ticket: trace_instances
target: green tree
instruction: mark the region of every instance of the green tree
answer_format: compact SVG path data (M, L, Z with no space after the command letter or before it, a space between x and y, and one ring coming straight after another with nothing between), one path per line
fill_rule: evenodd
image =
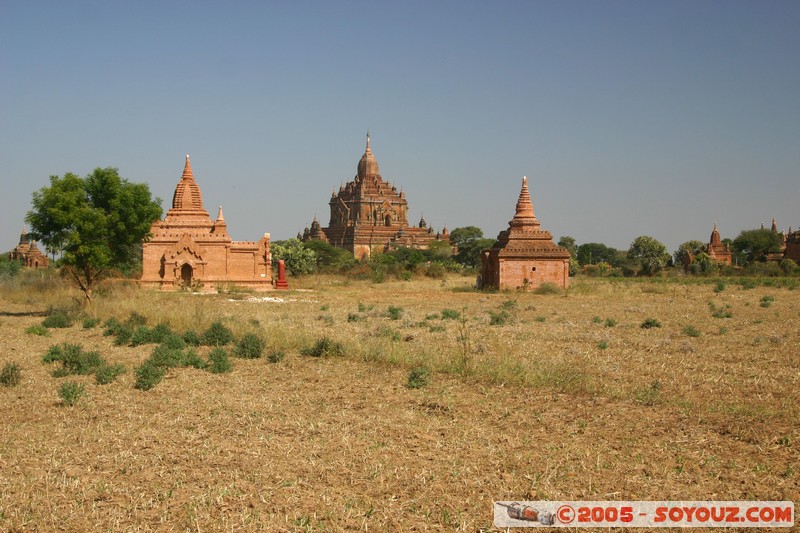
M302 242L295 238L284 241L279 241L272 244L271 249L273 263L275 266L280 259L284 260L286 268L294 275L300 275L312 273L316 268L317 255L315 251L306 247Z
M632 243L628 251L628 257L632 260L638 262L641 267L641 272L647 275L651 275L663 268L670 259L670 255L664 245L653 237L647 236L638 236Z
M457 247L457 253L454 259L459 263L468 267L477 267L481 265L480 255L482 251L491 247L494 243L493 239L483 238L483 234L482 230L474 226L466 226L468 227L457 228L452 231L450 235L450 241L453 246Z
M578 246L576 254L578 260L581 266L603 262L616 266L618 250L607 246L601 243L586 243Z
M733 249L737 252L744 254L749 262L764 261L767 254L781 252L781 235L766 229L754 229L752 230L744 230L740 234L733 242Z
M91 302L93 288L114 268L125 268L139 260L141 242L149 233L151 224L161 216L160 198L153 199L146 183L132 183L120 177L117 168L96 168L85 179L69 172L62 177L51 175L50 186L33 193L32 210L27 213L26 220L31 226L31 236L45 244L50 249L63 249L62 271L73 279L83 292L87 303Z
M705 245L701 241L695 240L690 240L681 244L675 252L674 255L675 264L680 266L684 265L689 255L694 256L704 251Z
M334 246L324 241L317 239L312 239L302 244L304 248L315 252L317 265L320 270L339 272L345 271L352 267L356 262L355 257L348 251Z
M569 251L572 258L575 258L577 253L577 247L576 242L574 238L570 236L562 236L559 240L557 244L561 247L565 248Z

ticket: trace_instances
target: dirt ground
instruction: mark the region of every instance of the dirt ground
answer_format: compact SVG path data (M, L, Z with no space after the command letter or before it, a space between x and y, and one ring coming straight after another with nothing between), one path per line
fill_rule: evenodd
M21 384L0 389L0 530L66 531L492 531L493 500L789 500L800 503L800 291L769 287L746 289L731 285L720 293L705 285L581 281L567 295L493 294L453 291L465 281L370 284L307 280L302 291L279 293L284 302L250 301L247 295L135 294L120 302L98 302L93 312L103 319L135 309L177 325L219 317L242 330L258 331L288 353L282 362L235 359L232 373L215 374L191 368L173 369L154 390L134 390L134 368L150 355L153 345L116 347L100 328L50 329L48 337L26 333L26 329L41 322L46 305L0 295L0 366L12 361L22 368ZM51 345L75 341L128 369L115 383L98 386L91 375L56 379L40 358ZM301 356L297 347L324 334L342 341L348 349L344 357ZM87 396L74 407L62 405L56 390L65 379L85 383ZM407 388L408 369L428 357L434 370L427 388ZM433 317L446 308L469 314L467 348L458 321ZM448 358L467 356L472 371L448 371ZM509 309L508 323L490 325L490 314ZM663 326L644 330L642 321L655 316ZM392 305L403 309L398 321L384 313ZM712 309L730 309L731 318L712 317Z

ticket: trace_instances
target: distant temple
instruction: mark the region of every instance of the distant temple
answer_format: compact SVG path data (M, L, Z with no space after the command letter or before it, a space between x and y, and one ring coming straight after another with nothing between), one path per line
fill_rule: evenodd
M730 249L730 245L722 242L716 223L715 224L709 242L706 248L707 249L707 253L711 259L720 263L731 265L732 263L732 253Z
M551 233L540 228L540 223L535 217L527 182L527 178L523 176L522 187L517 203L515 216L509 223L509 229L501 232L491 249L484 251L481 256L482 265L481 282L483 287L491 287L499 289L534 289L545 283L551 283L564 288L568 287L570 254L568 250L553 243Z
M380 252L403 246L412 248L425 249L434 241L450 242L446 226L440 233L435 233L422 216L417 226L408 226L408 205L404 191L398 192L395 186L383 180L380 174L378 164L371 150L369 133L367 134L366 149L358 164L355 178L332 193L330 201L330 219L328 227L322 228L316 217L298 238L304 241L319 239L349 251L358 259L367 258L374 252Z
M165 219L154 222L151 228L152 237L143 244L143 272L141 280L142 285L168 290L187 288L210 290L226 285L233 285L262 290L272 289L272 275L269 233L265 233L263 238L256 242L231 241L221 207L216 220L212 221L203 207L200 189L194 179L188 154L182 176L176 187L171 208L167 213Z
M22 263L24 267L33 268L45 268L49 266L49 260L47 256L43 254L38 248L35 241L29 239L26 228L23 227L19 243L13 250L9 252L9 259L13 261L18 261Z

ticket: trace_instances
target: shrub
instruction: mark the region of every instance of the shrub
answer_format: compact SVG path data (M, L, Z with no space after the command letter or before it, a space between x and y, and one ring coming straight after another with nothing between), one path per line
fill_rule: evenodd
M392 320L399 320L402 316L403 312L403 308L398 306L389 306L387 310L387 316Z
M429 369L425 367L415 367L410 370L408 374L406 386L411 389L423 388L428 385L430 373Z
M233 354L238 357L251 359L260 358L265 347L265 341L257 335L253 333L247 333L239 340L233 350Z
M72 326L73 321L66 309L62 309L55 308L48 311L48 315L42 322L42 326L49 328L67 328Z
M110 383L116 380L117 377L125 372L125 368L122 364L113 365L103 364L95 370L95 377L96 383L101 385Z
M180 349L175 349L163 345L159 345L154 348L149 360L153 365L164 368L173 368L185 366L185 353Z
M662 383L656 379L648 387L641 389L636 392L636 401L642 405L651 406L655 405L659 401L662 387Z
M714 291L716 293L720 293L724 291L726 287L726 283L722 281L718 281L715 286Z
M83 351L83 346L76 344L63 343L65 344L52 346L42 358L42 363L62 362L62 367L53 372L54 377L62 377L66 375L87 375L95 372L97 368L106 364L105 360L95 351L87 352Z
M592 318L592 322L598 324L602 323L603 321L601 317L599 316L595 316Z
M69 381L62 384L57 392L65 405L72 406L84 395L85 387L82 385L72 381Z
M534 318L535 321L538 322L542 323L546 321L546 316L542 315L541 315Z
M714 302L709 302L709 306L712 312L712 317L717 318L732 318L732 313L730 310L730 306L731 305L727 304L723 307L718 308L712 303Z
M134 311L130 314L128 320L125 322L133 328L146 325L147 321L146 317Z
M699 337L701 336L701 332L693 326L692 325L688 325L683 328L683 333L688 336L693 337Z
M491 325L504 325L509 321L510 315L506 310L502 310L496 311L489 311L490 320L489 323Z
M285 358L285 351L281 350L273 350L268 354L267 359L269 363L278 363Z
M82 325L83 329L89 329L93 328L99 324L100 323L100 319L98 318L86 317L83 320Z
M196 346L201 345L202 341L201 337L193 330L187 330L182 337L184 341L187 345Z
M510 299L501 303L499 307L502 309L509 310L507 311L512 311L517 309L518 305L517 301L514 299Z
M198 369L205 369L208 365L208 363L200 357L197 351L193 349L188 349L184 354L183 366L192 367Z
M28 334L42 336L49 336L50 334L48 328L40 324L36 324L29 327L24 331Z
M182 350L186 347L187 343L182 337L174 333L170 333L164 336L160 341L160 345L166 347L166 348Z
M441 318L444 320L456 320L460 318L461 314L459 311L450 309L443 309L441 313ZM433 318L437 318L437 315L433 315Z
M165 369L156 365L152 360L149 359L145 361L135 369L135 375L136 377L134 387L139 390L146 391L155 387L163 378L165 374Z
M344 348L342 344L336 341L331 340L329 337L325 336L316 341L313 347L304 347L299 351L303 355L315 357L330 356L340 356L344 354Z
M609 328L617 325L617 321L615 319L611 318L606 318L604 322L604 326Z
M652 318L647 318L640 326L641 328L646 329L655 328L659 328L662 326L660 322L656 319Z
M608 348L608 342L606 341L600 341L597 346L599 349L604 350Z
M232 371L232 365L229 360L228 355L225 349L220 347L217 347L212 350L209 355L210 363L207 368L211 373L226 373Z
M533 291L536 294L542 295L557 294L561 292L561 290L555 283L545 282Z
M0 384L9 387L17 386L21 380L21 368L16 363L6 363L0 373Z
M774 297L770 295L765 295L767 296L762 297L760 302L760 306L764 308L769 308L774 300Z
M202 344L210 346L223 346L229 344L233 339L232 331L228 327L217 321L211 324L211 326L202 334Z
M349 313L348 314L347 322L357 322L365 320L365 317L357 313L351 313L353 312Z

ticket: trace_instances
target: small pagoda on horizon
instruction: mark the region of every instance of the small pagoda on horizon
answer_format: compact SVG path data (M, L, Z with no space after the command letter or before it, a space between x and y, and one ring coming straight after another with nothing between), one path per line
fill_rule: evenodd
M535 289L545 283L552 283L559 287L567 288L569 284L569 269L570 255L569 251L553 243L552 234L540 228L540 222L536 219L528 188L527 177L523 177L522 186L517 203L515 216L509 223L509 229L500 232L492 248L483 252L481 256L482 268L480 282L480 286L501 289L515 289L524 290Z

